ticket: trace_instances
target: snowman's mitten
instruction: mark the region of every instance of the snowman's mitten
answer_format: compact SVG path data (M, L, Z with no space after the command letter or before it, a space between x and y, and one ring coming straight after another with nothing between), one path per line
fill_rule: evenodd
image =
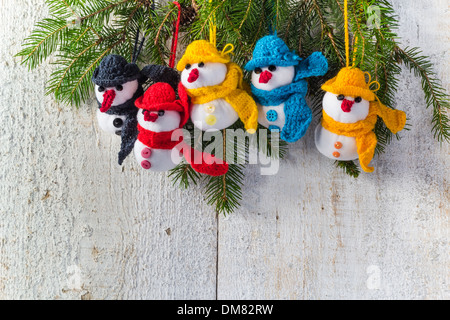
M180 76L177 71L171 68L165 66L159 65L147 65L142 69L141 73L155 83L159 82L163 82L167 83L172 86L176 91L178 84L180 81Z
M328 70L328 62L324 55L320 52L314 52L306 59L300 62L298 68L298 72L296 76L296 80L310 77L315 76L322 76L326 74Z
M121 147L120 151L118 155L118 162L121 166L123 162L132 151L135 143L137 139L139 132L137 128L138 121L135 115L129 115L125 120L122 128L121 139Z
M312 111L308 106L304 98L301 94L293 94L285 103L284 110L286 118L285 124L281 132L281 139L287 142L292 143L297 141L303 137L309 127L312 120Z

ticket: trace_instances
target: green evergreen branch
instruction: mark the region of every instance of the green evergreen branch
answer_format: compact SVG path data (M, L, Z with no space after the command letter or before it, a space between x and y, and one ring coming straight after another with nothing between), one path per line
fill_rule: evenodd
M405 48L404 50L397 46L395 48L395 58L409 67L410 71L414 71L415 75L422 79L422 88L425 94L425 99L428 107L433 107L433 117L432 121L434 125L432 130L435 138L441 142L443 141L450 142L450 120L448 114L450 107L449 96L443 88L439 80L436 78L432 69L432 65L428 58L422 55L418 48Z

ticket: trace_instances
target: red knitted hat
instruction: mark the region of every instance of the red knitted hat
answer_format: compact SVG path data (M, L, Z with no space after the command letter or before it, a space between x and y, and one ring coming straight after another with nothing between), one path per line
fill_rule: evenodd
M185 96L184 92L180 92L180 99L176 101L176 94L173 88L168 83L164 83L160 82L154 84L147 89L143 96L139 97L135 102L137 108L146 110L150 111L171 110L179 112L181 115L181 120L180 127L183 127L189 119L189 104L188 100L183 97ZM184 88L180 89L184 91Z

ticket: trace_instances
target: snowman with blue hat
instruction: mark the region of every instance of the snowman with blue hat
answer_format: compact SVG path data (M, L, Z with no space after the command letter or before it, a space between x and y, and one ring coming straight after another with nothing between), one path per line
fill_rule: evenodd
M284 141L292 143L297 141L304 136L312 120L312 113L305 100L308 88L305 78L325 75L328 70L328 61L321 52L315 52L306 59L301 58L289 49L282 39L275 34L266 36L257 41L252 58L246 65L245 69L252 72L251 79L251 87L253 96L258 105L258 123L272 131L276 130L281 132L280 136Z

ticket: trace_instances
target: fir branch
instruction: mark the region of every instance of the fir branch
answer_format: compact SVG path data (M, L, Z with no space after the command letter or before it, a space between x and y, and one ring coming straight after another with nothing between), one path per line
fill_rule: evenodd
M444 90L439 80L435 76L431 63L428 58L424 56L418 48L408 48L402 49L398 46L394 47L395 59L409 67L410 71L414 71L415 75L421 78L422 82L422 88L425 94L425 99L428 107L433 107L433 126L432 131L436 139L441 142L445 141L450 143L450 120L448 114L450 107L449 95Z
M345 173L354 178L358 178L361 172L359 168L355 163L354 161L336 161L335 164L337 167L343 169Z
M195 186L196 184L197 186L198 182L201 178L200 174L195 171L188 163L181 163L176 167L169 172L168 177L172 179L174 185L179 184L182 188L187 189L188 189L192 182Z

